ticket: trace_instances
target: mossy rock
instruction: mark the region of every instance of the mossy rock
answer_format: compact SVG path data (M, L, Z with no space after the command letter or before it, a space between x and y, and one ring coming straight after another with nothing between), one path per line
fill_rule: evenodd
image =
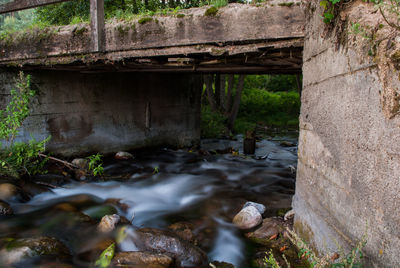
M19 262L23 259L28 257L43 256L56 256L59 260L68 259L70 256L70 252L68 248L61 242L55 238L51 237L43 236L42 237L30 238L22 238L18 239L8 238L2 239L1 243L3 247L0 251L0 259L2 260L2 264L10 266Z
M138 20L139 25L140 24L143 24L153 21L153 18L149 17L145 17Z
M216 15L218 12L218 8L217 8L213 6L209 8L205 11L204 15L207 16L216 16Z
M185 16L185 14L177 14L176 17L179 18L184 18Z
M87 215L93 219L100 220L103 216L117 214L117 211L113 206L109 205L99 205L101 206L97 206L91 207L83 211L82 212Z

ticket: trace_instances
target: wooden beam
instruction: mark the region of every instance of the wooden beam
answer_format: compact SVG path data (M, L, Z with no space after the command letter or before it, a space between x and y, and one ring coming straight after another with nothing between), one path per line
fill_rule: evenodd
M18 11L37 7L52 4L69 1L71 0L14 0L14 1L0 5L0 14L1 14Z
M104 2L104 0L90 0L90 8L91 24L92 38L93 46L93 50L97 52L101 52L105 51L105 40L106 42L105 35Z

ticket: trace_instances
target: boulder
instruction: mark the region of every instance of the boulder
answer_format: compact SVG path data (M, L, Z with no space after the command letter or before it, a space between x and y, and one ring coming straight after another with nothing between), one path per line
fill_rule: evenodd
M13 211L10 205L6 202L0 200L0 215L12 215L13 213Z
M244 208L249 206L253 206L254 207L258 210L260 214L262 214L266 211L266 207L262 204L249 201L245 203L243 207Z
M167 255L176 260L176 265L179 267L199 267L207 265L207 254L197 247L182 239L177 235L169 231L162 230L151 228L144 228L135 231L135 235L129 237L140 251L150 251Z
M103 216L100 222L97 227L98 232L107 233L112 231L116 228L115 227L120 220L120 216L116 214L112 214L114 215L107 215Z
M124 160L133 159L134 157L133 155L127 152L121 152L123 151L116 153L114 157L116 159L120 160Z
M240 229L245 230L253 228L259 225L262 221L262 217L259 211L253 206L249 206L245 207L234 217L232 222Z
M172 267L173 263L173 259L167 255L151 253L147 252L132 251L130 252L120 252L115 255L113 259L113 266L119 267L140 268L146 267L147 268L167 268Z
M19 190L18 187L10 183L1 183L0 186L0 199L3 200L8 200L16 198L19 194Z
M62 260L70 257L70 253L68 249L65 245L55 238L43 236L44 237L30 238L12 239L10 238L3 241L5 245L0 251L0 263L6 266L10 266L19 262L26 258L38 256L45 256L47 255L56 256L57 258Z

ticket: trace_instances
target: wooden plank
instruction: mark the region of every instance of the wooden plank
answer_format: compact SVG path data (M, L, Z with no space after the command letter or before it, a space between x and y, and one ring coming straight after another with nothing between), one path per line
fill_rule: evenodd
M92 38L93 46L93 50L101 52L105 50L105 30L104 7L104 0L90 0L90 8L91 24Z
M1 14L18 11L26 9L33 8L46 5L64 2L68 1L72 1L70 0L14 0L14 1L0 5L0 14Z

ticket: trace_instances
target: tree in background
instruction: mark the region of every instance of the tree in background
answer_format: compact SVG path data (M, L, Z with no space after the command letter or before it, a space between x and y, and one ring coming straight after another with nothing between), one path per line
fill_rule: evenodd
M237 117L239 109L242 92L244 87L244 83L245 75L237 75L235 80L235 75L231 74L218 74L214 75L204 75L205 90L207 96L208 102L213 112L219 112L228 118L227 126L230 131L233 131L235 121Z

